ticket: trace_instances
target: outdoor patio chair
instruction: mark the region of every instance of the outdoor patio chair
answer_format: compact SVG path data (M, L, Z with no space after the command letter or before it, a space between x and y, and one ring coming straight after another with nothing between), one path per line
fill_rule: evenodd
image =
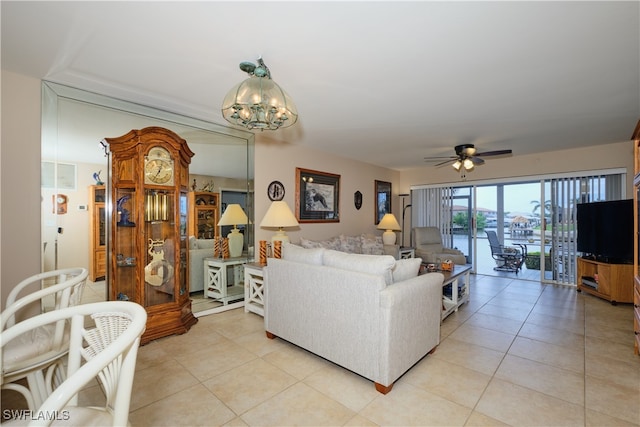
M497 271L513 272L518 273L522 266L527 256L527 246L524 244L516 244L513 246L505 246L501 244L495 231L491 230L492 231L487 230L486 232L489 242L492 256L496 262L496 267L493 269Z

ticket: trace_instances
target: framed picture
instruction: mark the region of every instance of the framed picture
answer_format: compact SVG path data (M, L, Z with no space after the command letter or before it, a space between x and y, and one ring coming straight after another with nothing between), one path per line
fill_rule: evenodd
M392 213L391 202L392 186L390 182L387 182L375 180L374 183L375 187L374 191L375 197L375 224L377 225L385 214Z
M299 168L296 168L296 216L299 222L339 222L339 199L340 175L333 174Z

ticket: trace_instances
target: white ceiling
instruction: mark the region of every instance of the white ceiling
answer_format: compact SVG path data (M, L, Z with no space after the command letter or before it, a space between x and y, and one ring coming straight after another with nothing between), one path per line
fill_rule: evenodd
M480 151L511 148L516 155L629 140L640 114L640 2L618 2L338 2L243 2L1 2L2 68L223 124L219 106L228 89L247 77L237 64L262 56L273 77L295 100L301 118L292 128L259 134L258 139L306 145L398 170L425 165L424 156L451 156L454 145L473 142Z

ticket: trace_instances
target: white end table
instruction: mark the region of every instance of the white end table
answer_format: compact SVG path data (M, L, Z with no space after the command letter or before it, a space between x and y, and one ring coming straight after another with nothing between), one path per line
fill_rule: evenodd
M223 305L227 305L229 301L238 300L243 297L243 264L247 262L247 257L229 258L224 259L211 257L204 259L204 267L205 287L204 294L206 297L213 298L223 303ZM233 284L229 287L227 271L230 266L233 270Z
M245 312L252 312L264 317L264 304L263 295L264 289L263 268L264 266L258 263L248 263L244 265L244 296L245 304L244 306Z

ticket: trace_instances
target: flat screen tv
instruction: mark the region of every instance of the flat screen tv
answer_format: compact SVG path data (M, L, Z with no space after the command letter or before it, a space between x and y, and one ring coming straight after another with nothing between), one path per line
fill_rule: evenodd
M634 228L633 207L633 199L577 204L577 249L585 257L608 263L633 263L634 249L633 232Z

